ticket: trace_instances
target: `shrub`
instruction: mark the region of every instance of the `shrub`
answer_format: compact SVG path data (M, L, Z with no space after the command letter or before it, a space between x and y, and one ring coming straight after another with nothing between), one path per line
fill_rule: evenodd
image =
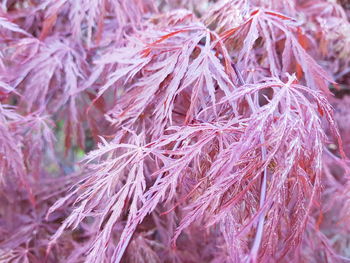
M0 21L1 46L0 69L0 262L344 262L350 260L349 239L350 196L349 169L349 89L349 8L346 3L323 0L251 0L200 1L106 0L30 0L2 2Z

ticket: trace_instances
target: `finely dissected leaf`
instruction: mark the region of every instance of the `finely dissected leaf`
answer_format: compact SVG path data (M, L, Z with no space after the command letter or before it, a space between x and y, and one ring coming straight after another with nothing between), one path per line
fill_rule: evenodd
M155 134L160 134L169 121L171 125L178 97L187 95L190 105L188 111L183 113L186 117L185 122L190 121L195 118L200 109L206 107L209 103L213 105L217 98L216 85L222 90L223 94L229 95L233 88L233 85L230 74L222 65L215 50L218 41L217 36L207 31L203 26L199 25L187 26L173 31L160 37L149 44L134 42L131 48L120 48L104 55L97 63L104 64L117 63L117 70L109 76L107 81L99 90L100 96L115 83L125 83L126 87L115 92L122 94L117 98L122 102L110 111L111 121L116 124L131 125L144 116L152 115L156 124L160 125L161 131L156 125L153 129ZM133 80L139 73L144 77L138 81ZM210 101L199 99L208 95L210 96ZM224 50L221 55L226 56ZM206 39L202 45L202 39ZM212 42L211 38L217 39Z
M295 182L300 181L299 176L310 179L311 190L305 189L306 185L301 184L299 193L309 193L309 207L312 203L315 194L319 189L319 183L316 178L320 176L321 168L320 161L322 154L322 137L324 136L319 118L315 110L303 93L305 88L301 86L291 84L293 79L286 84L270 80L258 86L254 85L240 88L229 100L236 100L240 97L247 95L265 88L273 88L276 94L270 102L254 112L250 119L246 120L245 130L237 141L233 141L231 145L218 150L218 154L204 176L208 180L212 180L209 188L184 210L191 211L185 217L178 231L188 227L190 223L203 217L206 211L218 215L214 216L216 222L223 216L228 209L233 209L233 204L242 205L243 199L257 182L263 169L274 163L269 174L269 182L270 188L267 189L267 202L262 209L267 210L267 205L273 207L269 209L279 209L277 204L272 203L287 185L288 178L294 178ZM211 132L212 136L201 142L191 144L192 152L188 146L179 152L179 148L173 151L174 155L180 154L180 158L169 164L164 163L164 167L159 172L165 175L157 179L156 183L145 195L146 202L138 215L127 224L121 239L129 240L132 233L143 218L155 208L156 204L165 199L169 201L174 197L176 188L173 184L177 182L180 172L188 167L192 167L191 162L195 156L203 151L203 143L212 144L211 140L216 137L217 132ZM290 242L298 241L298 233L302 232L308 213L306 213L296 227L301 229L295 231L291 236L285 238ZM253 155L262 146L258 139L261 132L265 134L265 143L263 147L267 149L266 160L261 160L261 154ZM258 218L253 213L251 221L241 223L250 227ZM122 253L125 248L124 242L118 247L117 254ZM317 100L323 99L316 93L308 92ZM292 129L287 126L292 121L291 116L296 118ZM245 228L235 230L243 234L249 231ZM305 154L301 149L309 149L310 156ZM281 104L285 105L282 112L277 111ZM316 136L311 138L307 136L312 131ZM291 105L295 105L295 110L291 109ZM313 166L313 170L306 169ZM276 233L279 231L270 229ZM247 178L247 183L243 180Z
M293 19L277 12L261 9L257 9L239 26L233 29L230 29L222 33L223 38L226 39L231 36L237 38L243 38L244 40L238 54L237 59L239 67L244 68L250 68L250 59L257 60L253 56L252 50L257 43L257 40L261 38L264 46L263 52L266 56L259 64L264 67L268 67L271 75L282 78L284 72L297 72L299 79L305 77L306 83L310 88L317 89L321 88L326 93L328 89L328 82L333 82L332 77L316 63L312 57L308 55L303 46L302 38L302 33L296 23ZM256 71L253 63L253 68L248 71L252 72ZM284 45L283 49L279 50L280 44ZM260 55L258 52L254 56Z
M75 38L84 40L88 47L92 46L92 42L99 43L102 39L105 23L109 13L114 13L113 21L120 30L127 26L130 22L134 26L140 22L143 13L154 11L156 9L152 1L124 1L96 0L91 1L79 0L80 1L65 0L57 1L47 0L40 4L39 8L45 10L45 18L43 22L43 28L41 32L40 38L43 39L50 35L55 27L60 28L55 31L64 31L63 29L68 27L69 31Z

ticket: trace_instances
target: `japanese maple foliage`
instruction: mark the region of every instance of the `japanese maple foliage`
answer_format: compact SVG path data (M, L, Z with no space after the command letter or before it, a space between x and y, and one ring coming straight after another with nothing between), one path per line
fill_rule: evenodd
M350 262L350 169L347 157L350 153L350 102L349 98L350 72L350 9L346 1L316 0L215 0L182 1L130 0L22 0L1 1L0 27L0 262L234 262Z

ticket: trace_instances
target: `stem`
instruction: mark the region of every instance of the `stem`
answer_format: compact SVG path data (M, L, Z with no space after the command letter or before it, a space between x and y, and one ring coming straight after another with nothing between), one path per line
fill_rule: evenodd
M259 217L258 225L257 229L252 248L251 249L251 258L253 262L256 262L258 253L262 239L263 235L263 230L266 212L264 211ZM264 168L264 169L262 182L260 196L259 207L260 209L264 206L266 197L267 175L267 167ZM232 63L232 66L238 78L239 84L244 86L245 82L241 74L237 68L235 64ZM247 96L248 103L250 107L253 112L257 109L256 108L252 100L251 96ZM261 147L262 153L262 160L266 160L266 154L267 154L265 145ZM265 135L261 134L260 139L262 145L264 145L265 141L264 136Z
M264 222L265 220L265 216L266 212L265 211L259 216L259 220L257 230L254 241L251 251L253 262L256 262L256 258L259 250L262 238ZM267 169L265 166L264 173L261 187L260 198L260 204L259 202L260 209L262 208L265 202L266 194L267 174ZM266 148L262 146L262 156L263 160L266 159ZM262 133L260 138L262 143L264 143L264 138Z

